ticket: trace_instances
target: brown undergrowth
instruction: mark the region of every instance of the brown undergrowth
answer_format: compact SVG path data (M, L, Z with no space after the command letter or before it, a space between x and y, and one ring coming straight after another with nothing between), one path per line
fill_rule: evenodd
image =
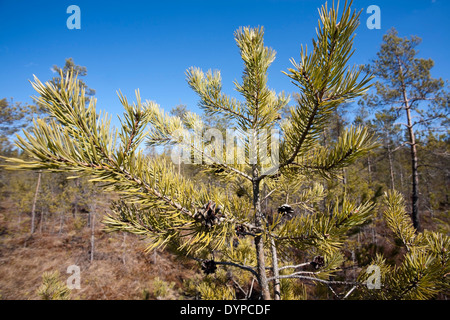
M145 253L146 243L136 236L122 233L107 233L102 230L101 217L97 217L94 230L94 254L91 262L91 240L92 230L86 223L86 218L80 215L75 217L66 218L61 226L59 217L44 219L44 226L30 236L29 232L30 216L21 217L21 222L10 204L3 202L0 206L0 298L21 300L26 299L41 299L36 292L42 282L43 272L59 271L61 281L66 282L71 275L66 269L71 265L80 266L80 289L72 289L70 298L87 300L138 299L185 299L182 289L183 281L199 272L198 267L195 263L180 261L171 253L161 250Z

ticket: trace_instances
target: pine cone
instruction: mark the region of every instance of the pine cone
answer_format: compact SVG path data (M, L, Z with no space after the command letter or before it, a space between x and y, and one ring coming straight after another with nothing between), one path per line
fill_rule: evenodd
M241 197L245 195L246 193L246 192L245 188L241 186L241 188L240 186L236 192L236 195L239 197Z
M319 255L319 256L314 257L313 261L309 263L313 266L313 268L317 270L325 265L324 257L323 257Z
M238 235L238 237L242 237L246 235L247 234L247 230L245 226L243 225L237 225L235 228L236 235Z
M220 213L222 209L221 205L217 206L216 205L213 201L209 200L207 204L205 204L202 208L197 210L197 212L194 217L198 220L201 221L204 226L208 229L212 228L213 226L219 224L220 222L220 218L224 215Z
M284 204L278 208L278 213L284 215L291 217L292 216L294 212L291 206L287 204Z
M206 275L210 274L215 273L215 272L217 268L216 264L214 260L204 260L202 263L201 268Z

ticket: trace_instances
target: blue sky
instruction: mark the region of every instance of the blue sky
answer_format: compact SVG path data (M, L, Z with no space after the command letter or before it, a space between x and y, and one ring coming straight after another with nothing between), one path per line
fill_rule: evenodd
M130 100L134 100L134 90L139 88L143 99L156 101L167 111L179 104L185 104L190 110L197 111L197 97L188 86L185 80L185 72L191 65L205 69L219 69L222 73L224 92L235 95L232 81L241 78L242 63L232 33L240 26L265 26L265 44L277 50L277 58L269 70L269 86L278 91L294 92L295 88L281 71L290 67L290 57L298 60L301 43L310 45L315 33L318 16L317 8L326 1L312 0L296 1L292 0L188 1L11 1L0 0L0 99L13 97L15 101L31 103L34 92L29 82L34 74L43 82L54 76L51 70L52 65L63 66L66 58L72 57L76 64L88 67L88 75L84 79L88 86L96 90L97 108L113 114L122 114L122 108L115 92L120 89ZM356 53L351 61L352 65L368 63L379 50L383 34L392 27L396 28L401 36L418 35L424 40L419 47L421 57L434 59L436 65L432 72L432 76L447 79L450 69L448 54L450 50L448 14L450 10L450 1L446 0L354 0L353 7L363 11L355 42ZM366 8L371 5L378 5L381 10L381 30L369 30L366 26L367 15ZM66 13L67 7L74 4L81 8L81 30L69 30L65 24L70 14Z

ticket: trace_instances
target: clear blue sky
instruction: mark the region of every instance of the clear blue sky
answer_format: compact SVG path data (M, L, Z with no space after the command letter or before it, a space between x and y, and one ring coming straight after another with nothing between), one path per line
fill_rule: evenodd
M54 76L50 69L54 65L63 66L66 58L72 57L77 65L87 66L88 74L85 80L88 86L96 90L97 108L115 114L123 112L115 91L120 89L130 100L134 100L134 90L140 88L141 98L156 101L167 111L178 104L186 104L190 110L197 111L197 98L185 82L185 70L191 66L221 70L225 93L235 94L232 81L241 77L242 64L232 33L240 26L265 26L265 44L277 50L277 59L269 70L269 85L277 91L294 92L295 88L281 71L290 67L289 59L293 57L298 60L301 43L310 45L315 33L318 16L317 8L326 1L312 0L295 1L291 0L189 1L11 1L0 0L0 98L13 98L18 101L31 103L34 92L29 82L35 73L43 82ZM421 57L434 59L436 64L432 76L447 79L450 69L449 54L449 29L450 0L354 0L353 8L363 10L355 44L356 53L350 62L358 64L366 63L373 59L380 47L383 34L391 27L395 27L401 36L418 35L424 40L419 48ZM381 7L381 30L369 30L366 26L366 8L373 4ZM74 4L81 8L81 30L70 30L66 27L67 7Z

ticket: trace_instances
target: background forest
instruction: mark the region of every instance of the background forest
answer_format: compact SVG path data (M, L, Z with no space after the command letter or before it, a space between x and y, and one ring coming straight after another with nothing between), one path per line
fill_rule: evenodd
M65 172L29 171L13 171L0 167L0 299L179 299L218 298L208 290L224 285L234 293L229 297L257 298L252 279L239 275L234 278L228 273L220 272L210 274L196 260L180 259L171 247L146 251L149 244L138 235L121 232L107 233L102 222L105 216L111 213L110 203L119 197L113 193L106 193L86 178L70 178L71 174ZM373 86L364 97L337 106L320 135L320 144L325 147L333 145L348 127L363 125L376 136L378 146L332 177L318 180L324 187L324 197L315 202L318 208L343 197L358 203L374 201L375 208L369 221L359 226L357 232L350 232L343 251L346 259L335 280L355 280L378 254L383 254L387 265L395 266L400 264L408 248L394 237L383 216L386 206L382 199L389 190L397 190L405 198L406 212L418 231L436 231L448 237L450 233L450 177L449 166L450 150L448 110L449 95L447 79L433 79L434 60L418 58L421 39L414 36L404 37L393 28L385 34L379 53L373 53L373 62L365 67L364 72L374 75ZM3 166L7 157L27 159L28 155L20 152L14 144L16 134L33 126L33 118L49 119L45 108L38 104L25 104L6 97L0 100L0 162ZM284 192L271 194L263 190L263 210L266 214L280 212L281 205L288 204L291 216L308 215L309 209L302 187L290 181L285 181ZM303 279L288 292L294 299L340 299L353 297L326 284ZM179 174L201 185L224 187L216 177L219 172L201 170L198 166L181 163L176 168ZM73 71L77 73L86 92L86 101L95 97L95 88L89 88L88 66L80 66L69 56L62 66L53 66L54 70L64 76ZM68 276L66 270L69 265L80 265L82 277L81 289L66 290L64 284ZM231 125L227 118L204 113L201 118L207 126L224 130ZM144 150L145 155L159 162L170 161L170 150L148 146ZM170 114L182 118L188 113L188 106L180 104L170 109ZM233 190L240 198L249 196L247 188L237 184ZM448 279L444 279L448 285L432 298L449 299ZM282 118L290 116L289 109L295 102L291 102L280 111ZM60 85L61 75L48 80L56 86ZM282 281L282 288L290 285Z

